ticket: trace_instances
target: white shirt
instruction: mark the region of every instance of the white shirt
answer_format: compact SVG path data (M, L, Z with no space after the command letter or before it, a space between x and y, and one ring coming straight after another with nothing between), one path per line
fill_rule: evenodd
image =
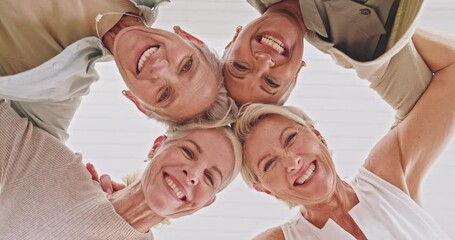
M362 167L352 181L349 182L359 199L359 203L348 212L367 238L370 240L419 240L417 239L428 240L432 239L443 240L450 239L447 234L443 231L431 216L429 215L407 195L401 190L375 175ZM283 232L286 240L294 240L303 239L307 240L324 239L349 240L355 240L355 238L338 225L333 220L329 219L322 229L317 228L308 221L299 213L295 219L281 226Z

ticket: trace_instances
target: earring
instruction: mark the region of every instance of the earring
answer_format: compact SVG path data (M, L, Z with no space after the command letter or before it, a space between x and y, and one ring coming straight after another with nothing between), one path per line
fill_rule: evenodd
M147 112L137 100L135 96L129 91L127 90L123 90L122 93L124 96L134 103L138 110L146 115L148 115Z
M319 136L320 141L326 146L324 147L328 147L327 143L324 137L323 136Z
M301 62L301 67L306 67L307 66L305 61L303 59Z
M206 44L201 40L185 31L180 28L180 26L174 26L173 29L175 33L191 41L193 41L201 45L202 45Z
M236 31L235 35L231 41L226 45L225 49L228 49L236 39L239 34L241 31L243 27L240 25L236 27Z
M236 34L237 34L241 31L243 27L240 25L236 27Z

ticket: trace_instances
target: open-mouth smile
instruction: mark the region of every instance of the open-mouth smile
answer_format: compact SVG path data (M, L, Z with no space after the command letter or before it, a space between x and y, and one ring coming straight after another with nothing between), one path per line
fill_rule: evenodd
M170 188L175 195L179 200L186 201L187 199L186 194L185 196L185 192L182 188L181 190L180 184L176 184L172 178L169 175L165 174L164 178L166 183Z
M271 36L267 34L265 34L258 36L256 39L259 43L268 47L272 49L278 53L279 54L285 56L287 56L287 50L284 43L280 40L275 37Z
M138 62L137 63L137 73L141 72L145 64L149 59L149 57L155 53L159 48L159 46L153 46L151 47L146 49L139 58Z
M315 161L314 161L310 163L310 164L300 176L295 180L294 185L302 185L308 182L314 174L316 171L317 167Z

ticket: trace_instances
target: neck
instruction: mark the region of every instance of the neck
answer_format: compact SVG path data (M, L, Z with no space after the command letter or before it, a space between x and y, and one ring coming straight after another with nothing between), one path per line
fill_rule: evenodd
M134 184L130 185L123 189L112 194L109 198L116 212L135 229L141 232L147 232L155 225L163 221L164 217L158 215L151 210L146 203L144 194L141 188L140 181L136 181Z
M307 30L307 29L304 23L302 13L300 9L300 4L299 0L284 0L269 7L264 14L278 12L286 12L292 16L300 26L300 28L304 35Z
M121 19L107 32L102 37L103 44L112 52L115 40L115 38L118 34L119 32L125 28L132 26L144 26L144 25L140 18L135 16L123 15Z
M321 203L309 205L302 205L301 210L302 215L315 226L322 228L328 220L330 218L334 220L344 218L350 209L351 210L359 201L357 196L352 188L345 182L338 177L335 190L328 200L324 201Z

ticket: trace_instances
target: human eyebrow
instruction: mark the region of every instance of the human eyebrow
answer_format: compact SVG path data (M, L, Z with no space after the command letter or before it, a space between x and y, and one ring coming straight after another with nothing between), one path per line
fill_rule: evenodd
M187 141L193 145L197 150L199 153L200 154L204 153L203 152L200 146L194 141L190 139L188 140Z

